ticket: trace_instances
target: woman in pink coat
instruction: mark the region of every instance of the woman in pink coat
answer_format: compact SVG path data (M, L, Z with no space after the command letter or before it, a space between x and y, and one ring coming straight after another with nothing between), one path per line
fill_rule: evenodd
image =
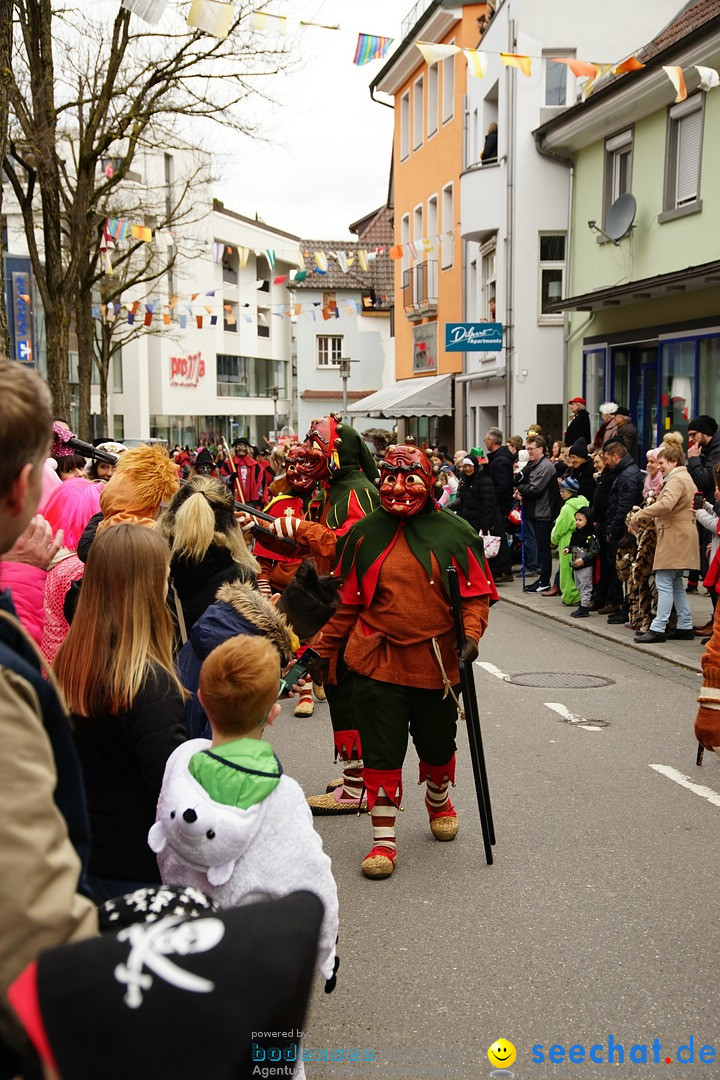
M100 511L100 493L104 486L82 478L74 478L65 482L52 493L44 508L44 515L55 534L61 528L64 534L64 543L48 572L44 588L44 610L45 618L41 646L45 659L51 664L69 629L63 610L65 596L71 584L83 576L84 565L77 556L77 545L90 518Z

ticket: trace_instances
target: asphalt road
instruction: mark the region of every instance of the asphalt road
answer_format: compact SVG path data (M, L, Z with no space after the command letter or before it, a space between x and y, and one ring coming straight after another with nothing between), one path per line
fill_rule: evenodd
M465 733L459 739L458 785L452 795L460 816L460 833L453 844L436 843L429 832L412 750L406 760L404 811L398 818L398 865L392 879L372 883L361 876L360 862L372 844L368 816L315 819L337 876L341 907L340 972L335 994L315 993L307 1023L306 1045L343 1061L307 1064L307 1077L487 1077L492 1072L487 1049L500 1036L515 1044L518 1060L497 1076L588 1077L607 1074L608 1065L587 1061L590 1051L607 1063L609 1039L624 1048L624 1063L615 1049L613 1076L673 1079L680 1076L720 1077L720 1064L700 1064L700 1047L712 1045L720 1056L717 926L720 907L717 867L717 833L720 822L720 758L706 753L704 766L696 769L692 726L699 676L662 660L509 605L497 605L482 645L476 675L497 837L494 866L485 863ZM273 729L272 742L287 772L312 795L335 774L326 705L317 705L313 718L296 721L288 704ZM589 689L513 686L501 677L525 672L579 673L610 678L610 685ZM652 765L672 770L714 793L715 803ZM374 1051L373 1062L361 1066L347 1060L353 1047ZM677 1064L676 1051L693 1037L694 1064ZM629 1063L632 1046L647 1046L648 1063Z

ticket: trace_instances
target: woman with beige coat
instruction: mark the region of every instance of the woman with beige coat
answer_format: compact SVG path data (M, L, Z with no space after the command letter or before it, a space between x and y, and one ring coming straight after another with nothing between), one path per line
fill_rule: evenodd
M634 523L644 523L653 518L657 533L657 543L653 566L658 596L657 613L648 631L635 637L634 642L645 643L663 642L668 638L691 640L694 636L692 615L684 588L683 570L699 569L699 544L692 507L695 484L684 464L684 454L682 448L663 444L658 450L657 461L665 481L655 502L634 514L629 523L631 530ZM666 627L674 604L678 616L676 629L668 631Z

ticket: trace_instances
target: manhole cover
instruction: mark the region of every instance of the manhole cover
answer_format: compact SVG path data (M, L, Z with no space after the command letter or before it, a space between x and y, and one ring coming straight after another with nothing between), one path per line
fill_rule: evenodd
M588 688L614 685L614 680L603 676L562 672L531 672L507 676L505 681L517 685L547 688Z

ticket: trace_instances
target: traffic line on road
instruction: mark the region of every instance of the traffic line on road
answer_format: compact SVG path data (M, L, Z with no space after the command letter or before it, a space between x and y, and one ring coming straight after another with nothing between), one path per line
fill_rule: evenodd
M650 764L650 768L672 780L676 783L708 801L714 805L720 807L720 795L716 792L704 785L696 784L686 776L672 767L658 764Z
M491 663L476 661L476 665L482 668L490 674L499 679L504 681L508 678L507 674L503 672Z
M562 703L553 703L545 702L545 706L560 715L566 722L580 726L582 730L591 731L600 731L601 727L594 725L585 718L577 715L568 710Z

